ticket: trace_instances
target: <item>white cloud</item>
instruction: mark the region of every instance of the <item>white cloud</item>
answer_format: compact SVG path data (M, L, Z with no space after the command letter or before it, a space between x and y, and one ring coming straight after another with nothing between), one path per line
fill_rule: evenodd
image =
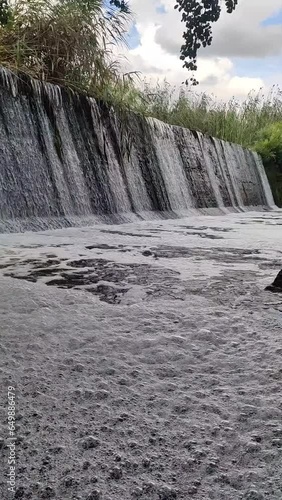
M212 93L222 99L233 97L243 98L253 89L257 91L265 85L263 78L258 77L254 78L246 71L236 75L236 67L233 57L248 58L265 58L275 56L282 53L282 26L274 26L262 27L262 21L271 16L281 8L281 0L240 0L236 11L230 15L223 11L220 21L214 24L214 38L212 46L199 52L198 69L196 76L200 83L200 90ZM125 70L133 70L140 71L146 79L150 79L153 83L165 79L174 85L179 85L192 75L183 68L179 56L183 32L185 28L181 21L181 14L173 8L176 0L131 0L130 4L135 15L137 30L140 36L140 44L134 49L123 52L128 61L124 66ZM165 14L157 12L157 7L165 6ZM269 85L269 75L265 84Z
M125 52L127 61L124 65L124 71L140 71L145 78L153 83L165 79L173 85L179 86L191 75L183 68L178 54L170 54L161 45L156 42L156 35L161 26L152 23L152 19L144 23L138 22L136 27L140 35L140 44L135 49ZM234 67L232 61L226 57L211 57L207 58L199 58L197 77L201 83L199 90L207 91L216 95L221 99L228 99L234 96L240 98L244 97L253 89L257 90L263 86L263 81L257 78L241 77L234 75Z
M262 26L263 21L281 8L281 0L240 0L236 9L231 15L223 10L220 20L213 25L213 29L214 37L212 46L204 51L211 55L231 57L235 56L240 57L264 57L270 55L277 55L282 53L282 25ZM164 0L167 8L167 13L163 17L162 26L156 36L156 42L160 44L168 53L178 54L181 45L183 26L181 29L180 14L173 9L174 0Z

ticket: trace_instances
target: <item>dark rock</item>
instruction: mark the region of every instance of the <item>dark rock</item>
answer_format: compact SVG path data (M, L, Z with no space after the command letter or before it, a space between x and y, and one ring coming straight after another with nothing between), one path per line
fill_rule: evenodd
M96 448L100 445L100 441L96 438L92 436L88 436L81 441L81 445L83 449L89 449Z
M173 500L177 498L177 494L175 490L173 488L166 486L162 486L158 491L159 500Z
M247 452L249 453L253 453L257 452L261 450L261 447L259 443L254 441L253 441L246 443L246 447L245 447Z
M63 452L64 448L65 447L58 445L60 446L56 446L52 448L49 448L49 452L53 453L54 454L58 454L62 452Z
M85 461L82 466L83 470L86 470L90 467L91 463L89 461Z
M216 472L218 467L218 465L214 462L209 462L206 467L206 470L207 474L212 474Z
M143 490L143 493L151 493L155 491L156 487L155 483L151 481L146 481L148 482L144 482L142 486Z
M83 372L83 371L85 367L83 364L78 363L78 365L77 363L74 367L73 365L72 371Z
M252 436L252 440L253 440L258 443L260 443L262 441L262 437L261 436L257 434L253 434Z
M144 257L145 256L151 256L152 254L152 252L148 250L146 250L142 253Z
M280 448L282 448L282 439L276 438L272 440L272 446Z
M282 269L278 274L276 278L273 283L265 288L266 291L270 291L274 293L282 293Z
M143 495L143 491L140 487L136 487L132 492L131 495L132 497L137 498L141 497Z
M136 448L138 447L138 443L135 441L130 441L128 444L129 447L132 448Z
M47 456L43 458L42 463L44 465L49 465L51 460L51 458L48 454Z
M41 494L40 498L45 499L54 498L55 496L55 492L53 488L49 486L48 486L41 490Z
M16 490L14 498L17 499L23 498L25 494L25 490L24 487L20 486L22 487L17 488L17 490Z
M110 472L110 478L113 479L117 480L121 479L123 474L122 473L122 469L118 467L114 467Z
M96 392L95 396L97 400L104 400L108 398L109 396L109 392L105 390L101 390Z
M244 496L244 500L264 500L264 498L265 498L263 494L257 491L252 489Z
M64 482L65 486L68 488L78 486L79 482L78 480L71 476L71 477L66 478Z
M282 428L276 428L278 429L273 429L273 434L276 436L282 437Z
M87 496L87 500L100 500L101 498L101 494L100 490L96 489L95 489Z
M193 486L191 486L188 488L188 492L190 495L194 495L197 494L198 490L197 487Z
M122 422L129 419L129 414L127 413L123 413L119 415L117 419L120 422Z
M132 469L132 462L129 460L125 460L122 465L128 470Z
M149 458L144 458L142 461L142 463L143 467L148 469L149 467L150 469L151 463L151 462Z

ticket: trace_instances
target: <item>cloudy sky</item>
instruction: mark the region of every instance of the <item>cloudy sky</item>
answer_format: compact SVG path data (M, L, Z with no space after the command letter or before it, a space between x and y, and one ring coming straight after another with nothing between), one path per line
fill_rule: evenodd
M282 88L282 0L240 0L235 12L231 14L223 13L220 20L213 26L214 39L211 47L201 50L199 56L197 77L200 82L200 89L207 91L225 100L233 96L243 98L252 89L257 90L262 87L268 89L274 84L279 84ZM126 58L125 69L141 71L147 79L153 81L166 79L173 84L180 85L187 77L187 70L182 70L182 63L179 59L179 50L182 43L183 26L180 21L180 13L173 8L175 4L175 0L130 0L135 20L131 28L129 36L129 50L125 51Z

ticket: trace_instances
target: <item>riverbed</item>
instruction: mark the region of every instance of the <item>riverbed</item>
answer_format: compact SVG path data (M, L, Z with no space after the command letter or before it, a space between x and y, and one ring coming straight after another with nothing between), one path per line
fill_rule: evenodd
M1 379L1 435L4 439L4 471L8 474L8 430L6 409L8 386L15 386L16 400L17 498L72 500L130 500L136 498L151 500L190 499L201 500L282 500L282 295L265 291L282 267L282 211L265 212L234 213L226 216L197 216L173 220L161 220L1 235L0 245ZM10 499L6 480L3 476L0 480L1 499Z

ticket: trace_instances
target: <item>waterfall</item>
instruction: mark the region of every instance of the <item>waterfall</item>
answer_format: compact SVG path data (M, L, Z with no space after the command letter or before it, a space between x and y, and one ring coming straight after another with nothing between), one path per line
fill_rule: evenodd
M18 77L2 67L0 74L0 232L32 230L106 222L121 222L147 218L172 217L199 213L222 213L274 207L274 202L261 159L257 154L241 147L189 130L132 114L125 128L117 114L108 106L84 95L75 94L57 86L43 83L26 77ZM126 138L128 147L123 147Z

